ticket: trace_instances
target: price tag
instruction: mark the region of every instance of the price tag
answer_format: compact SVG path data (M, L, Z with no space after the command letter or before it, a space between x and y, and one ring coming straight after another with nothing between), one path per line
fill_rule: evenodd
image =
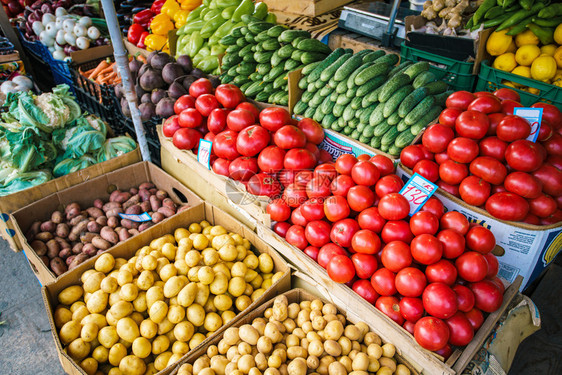
M423 177L416 172L407 182L403 188L398 192L405 197L408 201L410 205L410 216L418 212L425 203L433 194L437 190L437 186Z
M136 222L144 222L151 221L152 219L150 215L146 212L143 213L139 215L118 213L122 220L123 219L127 219Z
M212 143L213 142L202 139L200 139L197 157L199 163L203 164L208 169L210 169L210 160L212 147Z
M514 109L514 115L516 115L526 119L531 126L531 132L527 139L535 143L539 133L542 120L543 108L529 108L519 107Z

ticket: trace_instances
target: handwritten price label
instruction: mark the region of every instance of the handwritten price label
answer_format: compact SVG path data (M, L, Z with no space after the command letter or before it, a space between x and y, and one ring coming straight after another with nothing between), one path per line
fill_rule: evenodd
M433 194L437 190L437 186L423 177L416 172L408 181L399 193L405 197L408 201L410 205L410 216L418 212L425 203Z
M202 139L200 139L197 157L199 163L203 164L207 169L210 169L210 160L212 147L212 143L213 142Z
M528 121L531 126L531 132L527 139L533 142L536 142L540 129L542 120L543 108L531 108L519 107L514 109L514 115L520 116Z

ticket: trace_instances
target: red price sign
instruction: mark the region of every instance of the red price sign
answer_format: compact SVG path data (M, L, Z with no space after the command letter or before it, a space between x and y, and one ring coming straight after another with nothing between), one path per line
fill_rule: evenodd
M404 196L408 201L410 205L410 215L412 215L419 211L425 203L433 194L438 187L420 175L416 173L409 179L405 186L401 189L400 194Z
M202 139L200 139L198 151L197 158L199 162L207 167L207 169L210 169L210 159L212 146L212 142Z

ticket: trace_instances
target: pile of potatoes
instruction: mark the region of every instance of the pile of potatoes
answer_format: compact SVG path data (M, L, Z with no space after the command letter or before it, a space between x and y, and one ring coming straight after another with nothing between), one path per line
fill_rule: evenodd
M26 236L29 244L50 270L57 276L77 266L86 260L133 236L183 209L187 209L189 205L184 205L178 209L177 205L168 196L167 192L156 188L154 184L145 181L137 188L132 188L127 191L114 190L109 197L109 202L105 202L100 199L95 200L92 207L82 209L78 203L71 203L64 208L64 212L58 211L53 212L50 219L44 222L37 221L33 223ZM147 211L153 220L141 223L119 217L120 213L137 215Z
M321 300L305 301L289 304L286 296L282 295L275 299L272 307L266 309L263 317L256 318L249 324L227 328L217 346L210 345L205 354L198 358L191 364L187 363L180 366L177 375L315 375L366 375L370 374L383 375L409 375L410 371L405 365L396 363L395 354L395 346L389 343L383 345L379 336L370 330L366 323L360 322L356 324L349 323L333 304L324 304Z
M154 374L177 361L245 309L282 276L282 272L274 273L274 261L268 253L254 254L249 241L238 234L230 233L222 226L212 226L206 221L175 230L174 235L169 234L154 240L150 244L139 249L131 259L115 258L109 253L102 254L95 262L94 269L85 271L80 278L82 284L67 287L58 294L59 303L54 312L54 321L62 344L67 354L78 363L87 374Z

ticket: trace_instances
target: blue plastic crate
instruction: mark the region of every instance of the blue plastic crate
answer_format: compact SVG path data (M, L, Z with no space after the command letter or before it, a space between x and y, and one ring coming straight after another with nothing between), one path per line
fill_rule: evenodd
M43 62L48 63L50 58L52 59L51 55L47 47L38 41L30 41L26 39L20 29L18 27L18 30L23 47L30 53Z

